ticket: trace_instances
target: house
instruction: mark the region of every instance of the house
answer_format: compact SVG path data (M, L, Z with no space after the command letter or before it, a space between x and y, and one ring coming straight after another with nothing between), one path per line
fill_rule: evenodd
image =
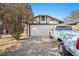
M48 15L37 15L39 16L35 16L33 22L29 25L28 30L28 35L31 36L49 36L49 31L54 28L55 25L62 23L62 21L60 21L60 20L55 18Z
M75 30L79 31L79 19L74 19L72 20L65 20L63 24L71 25Z
M72 25L77 25L75 24L79 23L79 19L76 19L72 20L65 20L63 24Z
M35 16L31 24L30 22L30 25L26 24L24 24L24 32L20 35L31 36L49 36L49 31L55 27L53 26L56 26L58 24L64 23L63 22L56 18L48 15L37 15L39 16ZM5 32L5 31L4 30L4 32ZM6 32L7 32L7 31L6 30Z

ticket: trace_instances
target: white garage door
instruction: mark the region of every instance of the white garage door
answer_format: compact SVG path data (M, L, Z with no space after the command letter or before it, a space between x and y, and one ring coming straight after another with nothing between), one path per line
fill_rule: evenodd
M30 28L30 35L33 36L49 36L49 31L54 28L55 25L31 25Z

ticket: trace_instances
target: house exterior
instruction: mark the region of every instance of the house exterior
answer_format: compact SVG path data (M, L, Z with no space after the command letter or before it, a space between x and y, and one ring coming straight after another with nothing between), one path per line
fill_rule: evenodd
M49 36L49 31L54 28L55 25L62 23L61 21L55 18L48 15L37 15L39 16L35 16L33 21L29 26L28 31L28 35L31 36Z
M78 32L79 30L79 19L68 19L70 20L65 20L63 24L70 25L74 28L73 29L77 30Z
M75 20L70 19L72 20L65 20L63 24L72 25L77 25L75 24L79 23L79 19L73 19Z

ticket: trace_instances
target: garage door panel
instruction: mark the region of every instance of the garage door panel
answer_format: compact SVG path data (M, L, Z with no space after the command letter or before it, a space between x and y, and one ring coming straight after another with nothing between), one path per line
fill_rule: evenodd
M30 35L33 36L49 36L49 30L50 32L51 28L52 30L55 25L31 25L30 28Z

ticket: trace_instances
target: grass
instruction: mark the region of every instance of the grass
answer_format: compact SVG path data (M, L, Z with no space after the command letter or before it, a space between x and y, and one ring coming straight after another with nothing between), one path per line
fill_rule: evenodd
M0 54L2 54L9 51L13 51L17 49L20 45L20 42L11 37L12 38L4 38L0 39Z

